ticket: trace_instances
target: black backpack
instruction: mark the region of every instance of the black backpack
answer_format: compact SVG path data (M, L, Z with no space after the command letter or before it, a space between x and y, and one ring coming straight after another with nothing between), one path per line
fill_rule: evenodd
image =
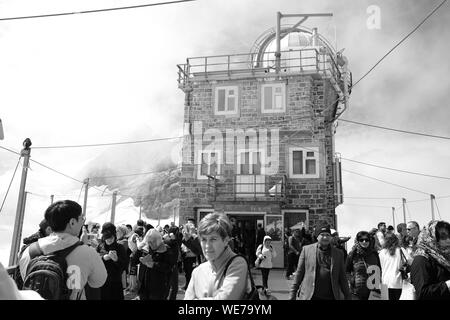
M226 265L222 275L222 279L225 278L227 270L230 265L235 258L240 257L244 259L246 263L249 277L250 278L251 288L250 292L246 292L242 300L258 301L262 299L260 299L260 294L264 294L265 291L263 286L255 285L255 283L247 260L243 255L237 254L229 259Z
M66 257L77 247L83 244L83 242L78 242L68 248L45 255L44 255L37 242L30 245L29 249L30 261L28 265L25 278L23 282L22 290L32 290L38 292L45 300L68 300L71 292L67 286L67 264Z

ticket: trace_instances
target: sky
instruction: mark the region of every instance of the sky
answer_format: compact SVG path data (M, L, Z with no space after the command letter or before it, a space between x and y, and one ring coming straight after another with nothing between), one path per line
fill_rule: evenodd
M177 64L184 63L187 57L225 54L248 53L257 38L268 29L275 26L277 10L283 13L333 13L333 18L311 19L303 23L307 27L314 27L339 49L344 49L354 81L358 79L442 1L379 0L363 1L337 0L330 1L266 0L199 0L192 2L127 10L34 19L0 21L0 117L3 123L5 137L0 146L19 151L25 138L30 137L34 146L74 145L180 136L183 128L184 94L177 86ZM406 130L450 137L448 102L450 98L448 57L450 32L446 24L450 17L449 6L447 2L410 37L397 48L352 90L349 108L342 117L346 119ZM344 169L424 192L411 191L343 171L344 204L337 207L338 229L341 235L354 237L358 231L370 229L382 221L392 224L392 207L396 207L396 224L403 219L401 197L410 201L427 199L431 193L435 194L441 218L450 221L450 197L439 199L450 194L450 179L439 179L395 172L341 160ZM405 170L446 177L450 177L448 140L409 135L356 125L339 121L336 135L336 150L344 158ZM51 194L66 195L77 201L81 184L32 163L27 182L28 197L23 234L35 232ZM107 0L100 1L0 0L0 18L76 11L153 3L157 1L129 1ZM70 149L32 149L32 158L80 180L86 178L86 169L99 155L118 154L114 146ZM0 215L0 261L6 263L9 252L20 180L19 169ZM152 143L120 147L126 163L116 174L141 172L153 166L133 159L134 152L153 153ZM4 197L18 159L17 155L0 150L0 201ZM431 206L429 201L407 203L406 217L424 226L431 218ZM367 10L372 4L380 7L380 29L369 29L366 24L370 16ZM165 151L177 157L177 149ZM393 199L358 199L371 197ZM103 206L107 206L110 200L105 198ZM282 23L297 23L295 19Z

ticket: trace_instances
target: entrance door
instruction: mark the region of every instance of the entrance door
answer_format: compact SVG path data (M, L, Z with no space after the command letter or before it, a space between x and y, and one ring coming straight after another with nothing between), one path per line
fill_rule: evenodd
M252 268L256 259L256 237L257 223L263 219L263 216L258 214L239 214L229 213L228 215L233 225L233 236L239 240L234 243L238 246L233 245L235 252L244 255L247 259Z
M284 259L283 236L284 232L283 227L283 215L265 215L265 228L266 234L272 238L272 245L277 254L276 258L272 260L274 268L284 268Z

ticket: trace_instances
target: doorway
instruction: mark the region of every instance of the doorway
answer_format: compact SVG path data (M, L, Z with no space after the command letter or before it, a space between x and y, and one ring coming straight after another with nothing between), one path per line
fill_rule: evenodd
M254 267L254 265L256 258L256 252L257 246L256 242L257 232L257 224L264 220L264 215L260 214L239 214L229 213L228 216L232 224L233 228L232 235L232 239L230 242L230 246L234 252L241 254L246 257L249 263L250 267Z

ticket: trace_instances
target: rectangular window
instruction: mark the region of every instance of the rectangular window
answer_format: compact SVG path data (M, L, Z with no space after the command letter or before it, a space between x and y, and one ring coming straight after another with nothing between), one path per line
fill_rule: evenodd
M257 175L264 174L263 160L265 155L265 150L255 151L242 150L238 151L237 162L237 175Z
M319 158L319 149L316 147L306 148L289 148L289 176L292 178L319 178L319 172L318 168Z
M216 176L220 175L221 161L221 155L220 151L211 151L199 151L199 157L200 163L196 166L198 166L198 174L197 179L207 179L208 175L212 176Z
M238 86L229 86L225 87L216 87L215 92L215 115L237 114L238 90Z
M263 113L285 112L286 108L286 100L285 96L286 96L285 90L286 86L284 83L276 83L272 84L266 84L262 85L262 106L261 110Z

